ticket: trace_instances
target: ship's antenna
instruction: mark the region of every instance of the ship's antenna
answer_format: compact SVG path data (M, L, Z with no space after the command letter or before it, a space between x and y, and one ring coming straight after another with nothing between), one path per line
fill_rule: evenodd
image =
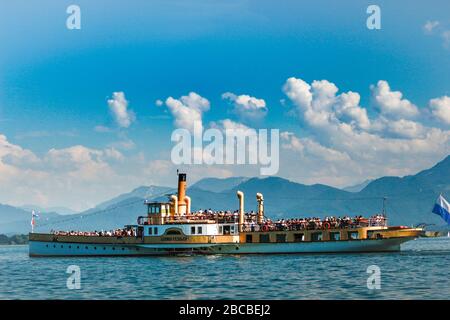
M386 217L386 205L387 197L384 196L383 199L382 213L383 217Z

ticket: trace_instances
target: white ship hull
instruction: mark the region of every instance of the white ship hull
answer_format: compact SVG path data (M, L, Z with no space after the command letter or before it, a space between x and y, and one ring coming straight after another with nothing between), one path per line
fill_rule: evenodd
M29 245L29 252L30 256L136 256L159 255L190 254L279 254L302 253L334 253L369 252L391 252L400 251L400 247L401 243L414 239L411 237L402 237L400 238L336 241L305 242L285 243L248 243L226 244L187 244L189 243L171 244L100 244L50 242L38 241L31 241Z

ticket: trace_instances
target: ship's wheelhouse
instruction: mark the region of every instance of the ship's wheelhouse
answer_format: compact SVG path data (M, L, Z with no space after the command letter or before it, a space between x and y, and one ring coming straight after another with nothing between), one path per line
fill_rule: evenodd
M165 202L147 202L146 200L145 204L147 205L147 216L140 216L138 219L138 225L156 225L163 224L169 221L171 213L172 208L171 207L171 203Z

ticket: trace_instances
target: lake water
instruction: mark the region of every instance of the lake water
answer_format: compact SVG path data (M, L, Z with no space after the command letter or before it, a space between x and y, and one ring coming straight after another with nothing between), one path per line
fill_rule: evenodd
M450 238L423 238L404 244L400 253L348 254L284 255L200 256L172 257L48 258L28 258L28 246L0 246L0 299L448 299L450 295ZM81 290L68 290L66 283L69 276L66 272L69 265L78 265L81 271ZM367 289L367 268L371 265L377 265L381 271L381 290L371 290Z

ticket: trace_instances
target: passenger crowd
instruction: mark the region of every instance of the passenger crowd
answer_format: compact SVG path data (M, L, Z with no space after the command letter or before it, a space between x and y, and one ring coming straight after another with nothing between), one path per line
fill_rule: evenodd
M206 209L208 210L199 210L191 213L180 218L184 219L183 220L187 218L190 220L215 220L221 223L226 223L226 222L230 223L237 222L239 214L239 210L233 211L228 210L224 211L215 211L211 209Z
M257 224L257 213L253 211L245 213L244 231L263 231L298 230L313 230L320 229L343 228L352 228L364 226L386 226L386 220L384 216L379 214L372 216L368 219L361 216L349 217L351 216L338 217L330 216L322 219L318 217L289 219L279 219L275 221L265 218L263 224ZM239 211L214 211L209 209L207 210L201 210L194 212L187 216L189 220L215 220L221 223L227 222L231 223L238 222L239 216ZM185 219L186 215L182 218Z
M83 231L53 231L53 230L50 232L56 235L64 235L85 236L110 236L119 237L132 236L136 236L136 233L134 229L130 228L126 229L118 229L107 231L93 231L89 232Z
M247 214L245 220L244 231L281 231L304 230L315 230L339 228L352 228L370 226L386 226L386 218L381 215L374 215L368 219L361 216L356 216L352 218L348 216L340 217L336 217L330 216L323 219L316 217L308 218L286 219L280 219L273 221L270 219L266 219L261 225L256 222L256 214Z

